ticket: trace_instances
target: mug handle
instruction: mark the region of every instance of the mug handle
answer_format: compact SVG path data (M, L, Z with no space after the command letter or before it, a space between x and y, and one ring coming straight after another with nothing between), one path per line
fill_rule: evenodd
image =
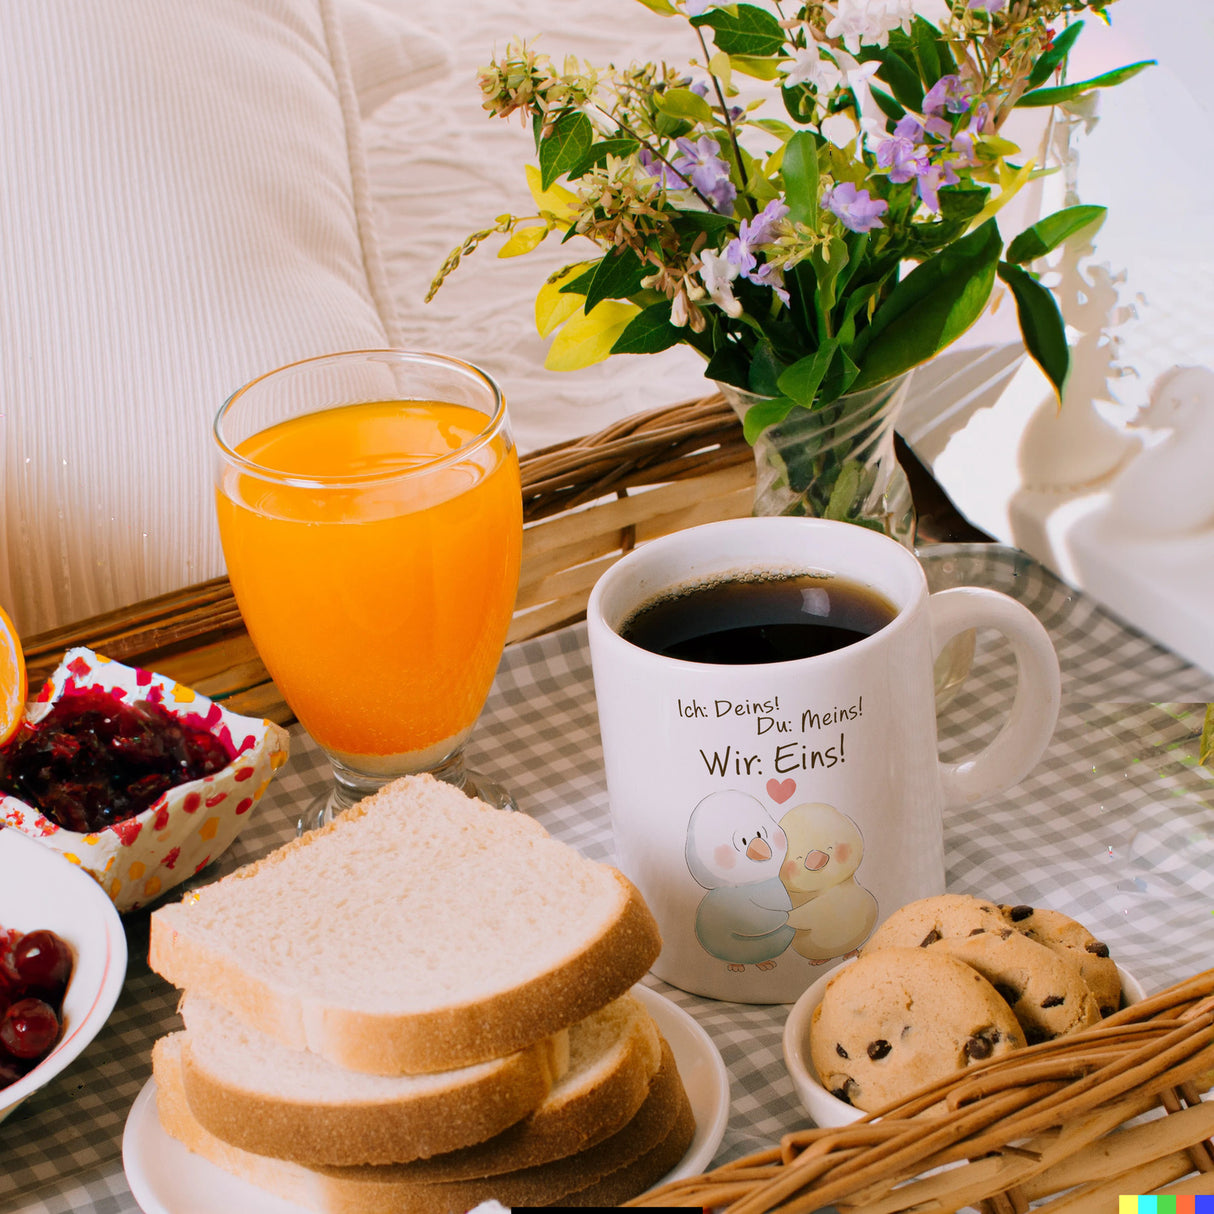
M1017 687L1009 715L996 737L976 755L959 763L939 763L945 808L965 807L1019 783L1038 762L1052 738L1061 702L1061 682L1058 658L1046 629L1026 606L1000 592L974 587L960 587L935 592L928 600L934 659L951 637L967 629L987 627L997 630L1010 642L1017 664Z

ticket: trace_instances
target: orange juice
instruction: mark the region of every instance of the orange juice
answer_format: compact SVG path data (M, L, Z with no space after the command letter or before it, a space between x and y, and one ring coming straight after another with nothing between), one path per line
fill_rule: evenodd
M257 650L286 700L310 734L336 758L363 770L405 771L431 767L462 744L482 708L500 658L517 590L522 532L520 479L516 450L502 432L476 442L489 424L486 414L459 404L410 401L349 405L298 417L265 429L237 445L236 452L259 466L300 480L269 479L231 465L223 468L216 497L220 531L233 589Z

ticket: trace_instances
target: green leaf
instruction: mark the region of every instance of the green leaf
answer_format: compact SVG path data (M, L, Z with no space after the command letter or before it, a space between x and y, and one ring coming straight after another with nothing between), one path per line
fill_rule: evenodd
M686 331L670 324L671 304L670 300L662 300L643 310L629 322L611 349L611 354L646 354L659 352L678 344Z
M714 122L712 110L705 98L687 88L672 88L655 95L654 99L659 111L669 117L694 123L710 123Z
M697 27L708 26L714 30L714 42L718 49L730 55L762 57L776 55L784 49L785 32L776 17L768 11L746 4L738 4L723 8L713 9L691 19L691 24Z
M881 64L876 75L888 85L895 99L905 108L917 113L922 110L924 92L918 72L914 66L898 54L891 43L890 47L881 48L862 45L858 58L862 62L875 60Z
M823 517L838 521L848 521L852 514L863 479L861 463L857 460L849 460L840 469L831 492Z
M542 140L539 150L539 163L541 171L541 189L546 190L563 174L576 167L586 155L594 141L593 128L588 118L579 111L568 111L556 121L551 132Z
M794 402L786 397L763 397L750 406L743 419L743 433L747 442L753 445L760 434L770 426L778 424L784 420L794 407Z
M905 116L906 110L888 93L870 84L870 93L877 105L886 116L895 123Z
M795 363L780 376L777 382L782 394L792 399L794 403L806 409L814 409L819 387L838 349L838 340L830 339L822 343L818 350Z
M913 20L911 28L911 43L919 69L920 78L935 82L944 74L941 64L937 42L937 33L932 25L917 14Z
M1199 754L1199 763L1214 769L1214 704L1207 704L1200 741Z
M669 0L639 0L645 7L662 16L669 16L680 15L679 12Z
M794 134L785 146L781 168L785 189L785 199L789 207L789 219L815 229L817 223L817 206L819 174L816 139L810 132L801 131Z
M566 173L571 180L578 179L595 166L605 162L608 155L625 158L637 151L640 145L637 140L625 138L603 140L593 143L579 162Z
M794 130L789 124L779 119L756 119L750 124L775 136L785 143L792 137Z
M1056 35L1050 48L1041 55L1027 79L1027 89L1035 89L1043 85L1053 72L1060 67L1083 28L1083 20L1078 20Z
M778 378L786 366L777 356L770 340L763 336L756 344L751 354L748 376L748 391L760 396L775 397L779 395Z
M704 372L706 378L748 391L749 360L739 345L731 341L727 341L716 348L709 359Z
M980 213L986 204L990 193L989 187L972 187L956 186L940 191L938 196L942 218L949 221L963 221L971 219Z
M1079 205L1063 209L1040 220L1014 238L1009 245L1005 255L1007 261L1017 264L1030 262L1051 251L1072 235L1093 223L1103 219L1107 212L1107 207L1092 205Z
M562 282L557 289L561 293L574 293L585 296L597 270L603 259L601 258L591 263L581 263L584 267L580 273Z
M781 95L786 110L796 123L803 124L811 123L816 112L816 103L814 91L808 85L798 85L792 88L781 87Z
M999 264L998 275L1011 289L1015 299L1020 326L1027 350L1051 381L1061 401L1069 366L1069 352L1062 315L1054 296L1026 271L1005 261Z
M1065 102L1094 89L1114 86L1125 82L1149 66L1156 66L1157 60L1147 60L1128 65L1085 81L1051 88L1039 88L1023 94L1015 104L1021 108L1050 106Z
M608 252L599 262L585 291L586 299L585 310L588 315L603 300L627 298L639 289L641 280L649 270L634 251L626 247L616 251Z
M857 390L886 381L928 359L960 336L981 314L989 298L1003 242L993 218L916 267L893 290L857 339L851 354L861 369L852 387Z
M831 236L822 244L817 246L809 259L814 267L817 284L817 303L820 327L820 339L826 339L830 315L836 303L835 282L848 264L848 248L843 239L837 236Z
M744 75L766 81L775 81L779 76L779 70L782 60L778 58L772 58L749 55L730 55L730 63L732 70Z

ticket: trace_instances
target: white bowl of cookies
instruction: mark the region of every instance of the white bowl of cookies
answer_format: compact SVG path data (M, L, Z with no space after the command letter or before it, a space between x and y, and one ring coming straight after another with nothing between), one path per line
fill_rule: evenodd
M1045 908L1004 905L968 895L947 894L914 902L894 913L877 928L857 957L844 962L811 985L790 1010L783 1036L784 1059L802 1104L818 1127L846 1125L974 1064L1096 1025L1103 1017L1145 996L1140 984L1111 958L1108 948L1073 918Z

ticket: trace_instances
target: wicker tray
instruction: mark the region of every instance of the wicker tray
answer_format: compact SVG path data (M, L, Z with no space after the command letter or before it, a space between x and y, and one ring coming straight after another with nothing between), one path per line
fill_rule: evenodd
M719 395L637 414L598 433L529 454L521 460L525 528L520 588L508 641L516 642L582 619L591 588L602 570L625 552L648 539L700 523L749 514L754 484L753 456L733 412ZM242 713L288 723L294 719L250 642L226 576L23 640L31 686L37 686L55 667L66 648L84 644L117 660L164 673Z
M752 1154L703 1175L674 1182L626 1204L637 1206L723 1208L731 1214L807 1214L833 1205L846 1214L907 1214L977 1207L991 1214L1024 1214L1031 1207L1054 1214L1103 1214L1117 1209L1119 1196L1214 1194L1214 1101L1204 1102L1200 1094L1214 1079L1214 970L1208 970L1111 1016L1093 1028L978 1065L846 1127L793 1132L770 1150Z

